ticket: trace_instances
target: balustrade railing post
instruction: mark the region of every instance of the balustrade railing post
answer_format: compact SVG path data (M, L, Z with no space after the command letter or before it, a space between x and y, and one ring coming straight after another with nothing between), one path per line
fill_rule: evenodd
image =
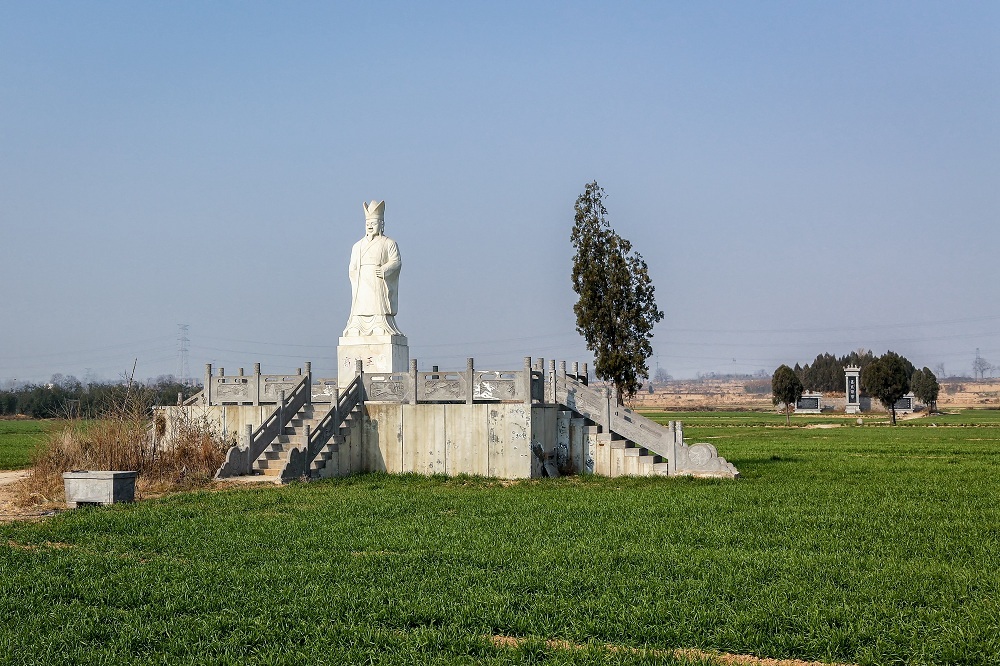
M333 391L332 399L333 423L333 427L336 429L335 432L339 431L340 423L341 422L339 405L340 399L340 391L339 387L334 387Z
M312 403L312 375L311 362L306 360L305 364L306 385L306 389L307 403Z
M252 466L254 461L252 457L253 452L252 449L252 443L253 425L249 423L245 427L246 432L247 452L247 460L246 467L243 474L249 475L252 474Z
M605 409L605 428L607 433L611 434L611 409L612 389L608 387L605 387L606 404Z
M584 379L583 382L585 385L589 385L589 376L588 363L584 362L582 366Z
M360 430L361 446L363 451L365 444L365 410L364 406L365 400L365 395L363 363L362 359L357 359L355 367L356 375L358 382L357 390L358 392L358 401L361 426Z
M254 393L253 406L260 406L261 380L261 363L254 363L254 382L255 386Z
M279 419L278 418L279 434L280 434L284 424L284 414L286 399L286 394L285 390L280 390L280 397L278 413Z
M556 401L556 361L553 359L549 361L549 374L547 388L546 404L554 404Z
M410 404L417 404L418 401L417 396L418 375L417 370L417 359L411 359L409 363L409 400Z
M204 405L211 405L212 391L211 392L212 378L212 363L205 364L205 382L203 394L204 398Z
M559 382L561 382L564 391L566 386L567 370L567 362L563 360L559 362L559 373L553 387L554 397L553 402L559 404L559 395L558 390Z
M533 387L532 374L532 360L530 356L524 357L524 366L523 370L524 374L523 378L524 400L526 409L530 411L532 403L532 393Z
M475 388L474 383L474 359L470 357L467 359L466 378L467 389L466 394L466 404L469 405L473 404L474 400L474 392Z
M357 359L355 365L355 372L358 379L359 402L363 402L364 398L364 381L363 377L364 375L363 362L361 359Z

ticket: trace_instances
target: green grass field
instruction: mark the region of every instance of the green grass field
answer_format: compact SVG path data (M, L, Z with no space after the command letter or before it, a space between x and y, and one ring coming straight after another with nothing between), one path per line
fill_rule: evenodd
M505 484L489 480L370 475L337 481L178 495L134 505L70 511L42 523L0 526L0 663L475 663L673 663L673 648L864 664L998 664L1000 652L1000 411L917 420L900 427L783 428L780 421L747 422L746 415L683 414L688 441L710 441L743 472L741 481L574 478ZM495 635L525 639L517 646L497 645Z
M0 420L0 470L8 470L23 469L29 467L31 463L31 454L38 443L44 440L45 435L51 427L52 421L22 420Z

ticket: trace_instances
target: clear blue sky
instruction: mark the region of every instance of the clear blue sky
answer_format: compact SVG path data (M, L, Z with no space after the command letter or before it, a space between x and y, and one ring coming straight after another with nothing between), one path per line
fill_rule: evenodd
M605 187L612 225L646 257L665 319L656 327L652 363L681 378L703 372L751 372L862 347L900 352L919 366L943 363L948 373L969 373L975 351L1000 364L1000 2L823 2L473 3L39 2L0 3L0 383L65 373L113 380L137 362L139 377L178 372L178 323L189 324L191 372L198 377L205 362L283 373L311 359L318 374L331 373L350 304L347 265L351 244L363 235L363 200L386 200L386 233L398 241L403 258L398 321L421 365L518 367L524 355L588 361L572 312L570 231L574 200L591 179Z

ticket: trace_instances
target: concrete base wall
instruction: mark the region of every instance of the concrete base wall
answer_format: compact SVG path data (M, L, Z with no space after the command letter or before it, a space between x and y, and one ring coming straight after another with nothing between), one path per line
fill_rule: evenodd
M639 460L637 447L627 453L625 441L604 432L573 412L555 405L526 405L522 402L495 403L406 403L365 401L363 412L348 420L344 440L318 474L321 478L340 477L363 472L438 474L454 476L463 474L512 479L539 478L548 474L594 474L613 477L654 474L652 465ZM275 406L230 405L214 406L161 407L158 413L166 417L167 437L186 420L206 420L214 428L244 446L248 427L255 429L275 411Z
M555 408L535 407L529 412L522 403L463 404L411 404L366 402L364 420L357 441L350 442L348 446L360 448L362 454L350 471L384 471L394 473L406 473L459 475L465 474L507 478L528 478L541 475L541 464L531 452L532 441L544 447L550 438L539 426L537 419L554 418Z

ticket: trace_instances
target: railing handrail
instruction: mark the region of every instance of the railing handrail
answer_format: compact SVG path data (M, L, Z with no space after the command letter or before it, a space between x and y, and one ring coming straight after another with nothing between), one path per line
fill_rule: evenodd
M331 431L340 427L346 417L360 401L360 393L362 389L361 376L356 376L340 394L335 402L331 400L331 408L310 433L307 445L305 467L307 471L323 446L329 439Z
M295 415L308 400L310 396L311 387L307 386L309 375L303 375L284 402L279 402L275 410L251 435L249 445L249 457L252 464L285 428Z
M669 429L650 419L627 408L614 404L614 400L606 391L589 386L571 375L567 374L559 377L557 388L556 403L565 404L568 400L571 387L578 395L586 396L585 402L595 405L601 405L603 414L589 409L575 400L573 405L566 405L604 427L609 431L627 438L638 445L666 458L671 458L672 440L669 436Z

